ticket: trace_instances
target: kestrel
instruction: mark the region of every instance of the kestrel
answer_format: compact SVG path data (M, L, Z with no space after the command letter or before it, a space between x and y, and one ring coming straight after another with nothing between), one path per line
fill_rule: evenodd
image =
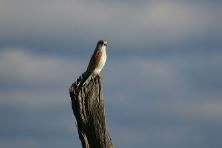
M86 81L92 74L95 75L100 75L100 73L102 70L105 64L107 56L106 57L106 53L107 41L103 40L99 40L97 43L96 47L92 56L89 63L86 71L84 75L83 76L83 80L82 78L80 85L79 83L79 88L84 85Z

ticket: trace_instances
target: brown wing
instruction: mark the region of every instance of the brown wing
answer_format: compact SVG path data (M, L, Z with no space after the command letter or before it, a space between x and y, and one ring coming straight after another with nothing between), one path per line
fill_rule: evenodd
M87 70L88 72L92 72L98 65L102 56L102 51L99 49L95 49L95 51L92 56L89 63Z

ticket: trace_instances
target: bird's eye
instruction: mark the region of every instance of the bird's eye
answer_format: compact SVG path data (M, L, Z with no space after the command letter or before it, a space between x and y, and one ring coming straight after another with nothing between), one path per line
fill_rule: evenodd
M104 42L100 41L98 43L103 45L103 43Z
M104 46L107 46L107 43L104 43Z

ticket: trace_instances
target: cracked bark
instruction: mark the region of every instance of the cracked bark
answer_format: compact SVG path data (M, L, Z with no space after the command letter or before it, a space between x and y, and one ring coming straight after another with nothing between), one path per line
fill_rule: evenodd
M79 87L79 85L84 76L84 74L78 78L76 82L73 83L70 87L69 91L71 99L72 107L77 123L77 127L80 140L83 148L113 148L113 146L111 138L106 129L105 120L104 102L103 98L102 87L102 83L101 76L96 75L91 75L87 80L84 85Z

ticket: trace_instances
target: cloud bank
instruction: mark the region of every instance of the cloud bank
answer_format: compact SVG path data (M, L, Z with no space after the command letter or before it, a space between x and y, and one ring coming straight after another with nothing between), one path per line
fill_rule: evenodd
M0 146L5 148L14 147L37 147L80 147L80 142L78 138L74 119L70 105L70 99L68 93L69 86L86 68L88 60L97 40L103 37L109 41L107 62L104 71L104 94L108 127L116 147L125 147L132 148L136 147L175 148L199 148L222 147L221 139L222 107L221 95L222 81L221 77L222 73L221 67L222 63L221 40L222 29L221 12L221 2L217 1L160 1L132 1L128 2L122 1L109 1L47 0L32 1L28 0L0 0L0 115L2 119L0 123Z

